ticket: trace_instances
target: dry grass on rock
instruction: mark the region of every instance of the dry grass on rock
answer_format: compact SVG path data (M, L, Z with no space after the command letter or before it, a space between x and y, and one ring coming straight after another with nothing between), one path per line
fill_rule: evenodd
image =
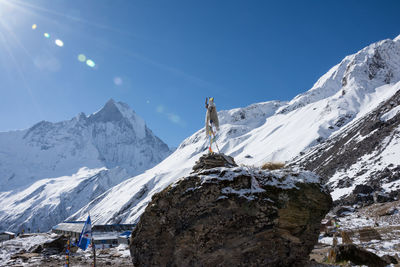
M261 167L261 169L266 170L274 170L281 169L285 167L285 163L281 162L268 162L264 163Z

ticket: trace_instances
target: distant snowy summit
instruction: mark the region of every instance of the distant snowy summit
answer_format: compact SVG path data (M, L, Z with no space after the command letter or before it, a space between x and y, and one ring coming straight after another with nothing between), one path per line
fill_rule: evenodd
M43 121L26 130L7 132L0 133L0 186L2 191L13 189L23 186L27 186L40 179L75 174L81 167L96 168L104 167L109 168L120 167L126 169L129 175L136 175L152 167L169 155L171 151L165 143L152 133L143 120L126 104L110 99L102 109L88 116L82 113L70 120L54 123Z
M378 87L383 85L397 83L400 79L400 35L393 40L389 39L383 40L372 44L366 47L354 54L347 56L338 64L333 67L317 81L311 89L304 93L300 94L290 101L288 105L281 108L277 113L287 113L311 103L317 102L323 99L330 98L337 99L349 92L355 97L359 97L371 93Z

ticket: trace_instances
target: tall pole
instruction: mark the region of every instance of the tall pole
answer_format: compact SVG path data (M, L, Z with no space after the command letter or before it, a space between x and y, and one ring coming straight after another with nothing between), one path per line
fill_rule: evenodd
M96 267L96 253L94 240L93 235L93 231L92 234L92 241L93 257L93 267Z
M70 258L69 260L70 252L70 236L68 236L67 244L66 253L66 262L65 267L69 267L70 266L69 262L70 264Z

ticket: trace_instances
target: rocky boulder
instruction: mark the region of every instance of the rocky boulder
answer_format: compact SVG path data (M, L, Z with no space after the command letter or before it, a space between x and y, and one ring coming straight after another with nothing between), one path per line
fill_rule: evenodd
M209 169L217 167L235 167L239 166L237 165L232 157L222 154L213 153L209 153L201 156L198 161L197 160L195 164L193 167L193 172L199 172L206 169Z
M328 192L321 186L319 177L310 172L285 169L272 171L243 167L218 167L200 171L178 181L153 197L132 234L130 250L134 266L304 266L308 260L308 256L318 239L320 222L331 207L332 200Z
M386 266L391 263L393 257L387 256L382 258L371 252L357 246L353 244L347 244L345 245L340 245L335 248L336 262L350 261L357 265L365 265L369 267L382 267Z

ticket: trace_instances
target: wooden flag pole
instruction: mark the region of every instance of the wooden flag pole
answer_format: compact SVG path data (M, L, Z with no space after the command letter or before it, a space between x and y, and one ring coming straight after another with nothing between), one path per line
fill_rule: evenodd
M95 245L93 237L93 231L92 234L92 242L93 256L93 267L96 267L96 254Z

